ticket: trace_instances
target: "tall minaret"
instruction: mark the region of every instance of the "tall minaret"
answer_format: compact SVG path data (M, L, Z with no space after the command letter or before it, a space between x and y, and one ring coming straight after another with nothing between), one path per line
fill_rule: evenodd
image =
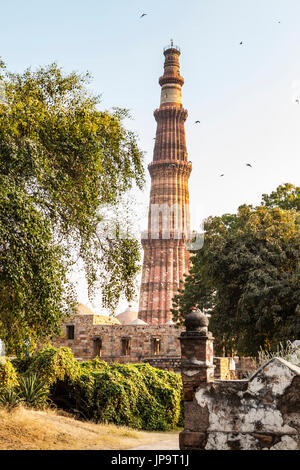
M149 324L162 325L171 320L172 316L170 309L172 305L172 300L189 268L189 252L186 248L186 244L189 238L189 200L188 181L192 168L191 163L187 161L187 155L184 124L188 113L182 106L182 100L181 89L185 79L181 78L179 61L180 49L172 44L164 49L165 62L163 75L159 80L161 91L160 107L154 113L157 124L153 161L148 167L151 177L151 185L148 230L143 234L142 241L144 252L143 268L138 317Z

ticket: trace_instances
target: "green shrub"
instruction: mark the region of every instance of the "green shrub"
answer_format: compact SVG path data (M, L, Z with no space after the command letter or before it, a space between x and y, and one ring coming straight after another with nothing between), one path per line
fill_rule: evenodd
M18 384L18 380L17 373L14 367L8 358L4 357L0 357L0 387L3 388L11 388L17 385Z
M48 398L49 393L49 389L45 380L40 380L36 374L26 375L28 376L21 377L19 381L18 394L21 399L27 406L35 408L42 408L46 405Z
M88 361L81 365L82 373L71 383L64 382L64 387L60 387L60 396L53 398L55 402L62 397L62 389L64 389L65 404L69 399L70 410L79 413L82 417L95 420L97 422L113 423L119 425L126 425L137 429L152 430L162 430L173 429L178 425L181 414L181 401L182 393L181 378L176 374L156 369L147 364L127 365L114 364L110 366L102 361Z
M36 374L40 379L45 380L48 386L54 385L57 381L74 380L80 373L80 367L78 361L75 359L71 349L66 347L55 348L53 347L48 347L39 351L31 357L29 366L26 371L26 374Z
M170 423L178 423L180 419L182 395L182 381L181 376L172 372L162 370L151 367L150 364L135 364L136 369L142 372L144 382L151 395L155 397L158 402L163 406L166 417L166 421ZM176 402L176 408L173 407Z
M11 359L11 362L15 369L19 374L22 374L26 372L31 362L31 357L25 357L21 358L15 358Z
M98 358L80 363L75 360L71 349L50 347L36 353L31 357L27 369L22 362L19 366L25 376L35 374L46 383L49 389L49 399L59 407L76 414L82 419L89 419L97 422L112 423L119 425L125 425L136 429L153 430L166 430L173 429L182 424L182 385L180 375L154 368L148 364L116 364L109 365Z
M97 357L94 358L94 359L86 361L84 361L80 363L80 367L82 371L86 371L93 372L105 369L109 369L110 366L106 362L101 360Z
M95 420L95 402L94 398L95 392L95 378L94 374L87 370L83 370L81 374L73 382L69 381L65 382L55 389L55 403L59 404L58 398L64 404L69 403L69 410L74 413L75 413L81 418L86 419ZM64 390L64 396L62 393Z

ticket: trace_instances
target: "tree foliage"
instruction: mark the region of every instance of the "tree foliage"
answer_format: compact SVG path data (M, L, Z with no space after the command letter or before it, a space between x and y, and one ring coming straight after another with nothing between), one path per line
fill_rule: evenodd
M292 209L288 210L275 206L275 191L271 197L264 196L265 201L272 201L272 208L264 205L255 208L245 205L240 207L237 214L219 216L206 219L204 247L193 255L192 266L183 288L174 299L173 312L175 320L182 321L195 305L211 314L210 328L216 337L217 350L221 355L225 348L227 353L235 351L243 355L256 355L260 347L272 349L281 341L297 339L300 334L300 255L299 212Z
M88 92L89 74L82 75L75 73L66 74L55 64L33 71L29 69L22 74L6 72L4 62L0 62L0 78L5 90L5 98L0 103L0 336L10 346L15 343L17 353L27 337L34 341L38 337L55 334L59 322L73 302L74 294L68 282L68 272L78 258L83 260L90 293L97 280L103 291L104 306L114 309L122 293L129 299L134 295L134 281L139 268L140 255L136 239L129 233L125 239L121 235L120 226L114 227L113 237L109 231L107 205L117 208L123 197L135 184L141 189L144 181L142 154L138 147L136 135L124 127L124 119L128 117L127 110L117 109L113 112L99 110L99 98Z
M59 246L52 243L52 237L51 226L35 206L31 197L11 179L1 175L0 180L0 295L1 302L0 313L0 336L5 343L8 351L13 351L18 354L24 350L24 340L31 341L31 345L35 345L38 335L41 340L48 335L59 333L59 323L67 312L73 297L64 293L67 286L66 267L62 261L62 250Z
M283 209L288 209L286 210L292 209L300 211L300 187L296 187L289 183L281 185L274 191L269 195L263 193L262 200L262 204L268 207L279 207Z

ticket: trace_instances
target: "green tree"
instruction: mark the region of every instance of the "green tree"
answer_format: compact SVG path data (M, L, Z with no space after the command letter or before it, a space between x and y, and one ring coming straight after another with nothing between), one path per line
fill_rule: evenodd
M121 223L115 225L113 235L109 223L107 206L118 208L124 197L132 187L142 188L144 183L142 153L138 147L136 135L124 127L124 119L128 117L127 110L117 109L112 112L99 110L100 98L88 92L89 75L66 74L55 64L33 71L29 69L22 74L8 73L2 61L0 67L0 76L6 97L0 104L0 335L9 346L15 345L16 351L23 346L25 338L36 339L55 334L60 321L74 304L74 296L68 278L69 271L78 258L83 259L90 295L96 280L102 289L104 306L114 309L123 292L130 300L134 294L134 282L139 268L140 254L137 241L131 234L129 225L125 238Z
M193 255L191 270L180 293L174 298L173 313L175 320L182 321L195 305L211 314L210 328L216 338L217 353L222 354L225 348L228 354L233 350L243 355L256 355L260 347L273 349L281 341L299 338L300 332L300 254L299 213L294 210L287 210L277 207L269 208L265 206L254 207L245 205L240 207L237 214L207 218L205 225L204 247Z
M263 193L262 200L262 204L268 207L279 207L283 209L294 209L300 212L300 187L297 187L289 183L281 185L274 191L269 195Z
M72 304L72 291L67 289L67 269L62 260L63 256L62 249L58 246L52 243L51 225L34 205L32 198L14 183L13 179L0 175L0 297L1 301L0 314L0 336L5 343L8 351L14 351L19 354L25 349L24 340L30 340L33 347L38 335L42 340L48 335L57 334L59 322L68 311L68 307Z

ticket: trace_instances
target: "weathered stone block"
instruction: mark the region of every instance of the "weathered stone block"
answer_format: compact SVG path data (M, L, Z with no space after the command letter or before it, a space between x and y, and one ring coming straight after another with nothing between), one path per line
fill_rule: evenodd
M199 432L182 431L179 435L179 444L180 450L204 450L206 445L207 440L207 436L206 433L200 432Z
M186 401L184 404L184 415L186 424L185 429L186 431L207 432L209 425L209 412L207 406L201 407L197 402L193 401Z
M190 401L185 403L185 431L191 433L206 432L207 437L205 449L210 450L245 450L276 449L293 450L300 449L299 431L300 427L300 368L293 365L281 359L274 358L258 370L249 380L235 381L228 381L216 380L210 383L203 383L193 394L192 381L183 381L184 386L187 390ZM194 443L185 445L195 445L196 440L196 433L194 437L187 437ZM203 449L202 441L197 449Z

